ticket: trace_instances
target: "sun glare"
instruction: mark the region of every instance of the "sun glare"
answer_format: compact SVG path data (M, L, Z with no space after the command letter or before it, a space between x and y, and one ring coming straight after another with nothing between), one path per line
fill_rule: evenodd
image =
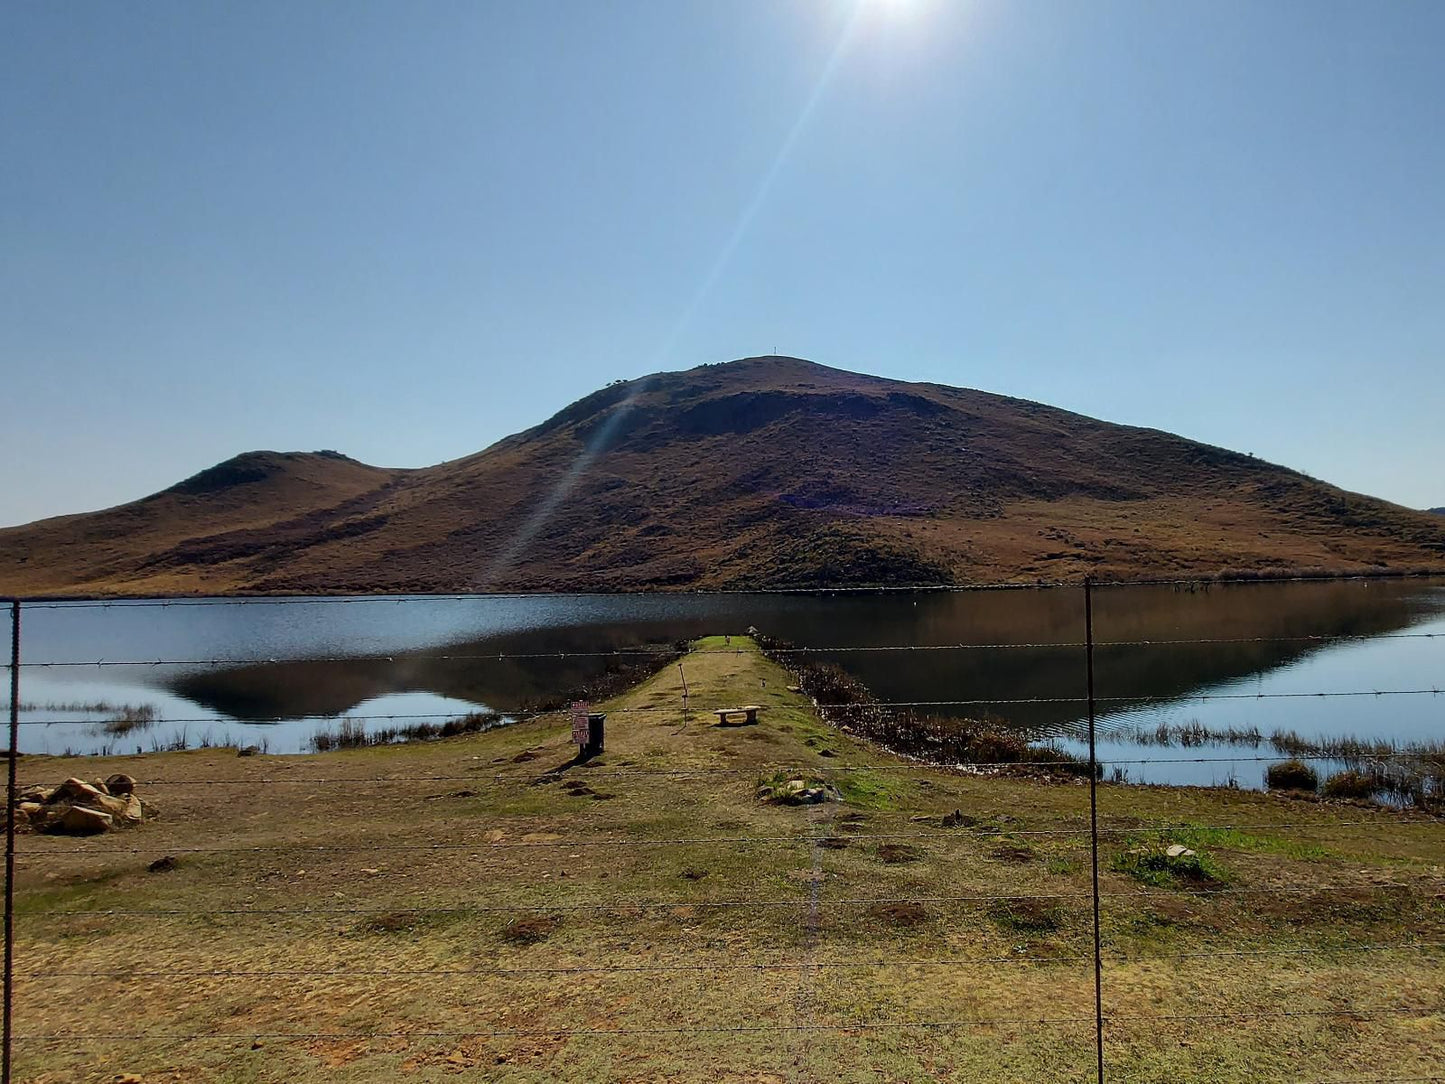
M878 12L889 17L898 17L915 15L924 5L924 0L860 0L862 8Z
M854 22L868 26L878 31L887 31L891 28L917 27L931 21L928 17L936 8L935 0L854 0L852 8Z

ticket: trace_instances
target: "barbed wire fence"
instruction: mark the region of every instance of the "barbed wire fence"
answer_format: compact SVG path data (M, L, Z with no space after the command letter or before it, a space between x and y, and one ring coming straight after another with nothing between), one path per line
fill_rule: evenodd
M1082 588L1084 639L1035 642L775 646L770 653L799 661L857 653L947 652L981 650L1081 650L1081 695L869 701L873 712L1062 705L1079 708L1086 721L1088 811L1067 828L1008 828L1008 836L1075 842L1088 851L1089 891L861 896L825 895L814 878L803 897L744 891L725 898L619 898L571 902L546 899L476 899L454 905L129 907L30 907L26 917L166 922L174 919L304 921L339 916L461 916L583 912L627 921L637 914L700 911L748 915L797 912L805 945L816 938L820 910L912 906L961 909L1027 903L1088 906L1092 946L1090 952L982 954L934 959L905 955L819 958L814 954L667 964L614 958L551 966L381 967L120 967L110 970L27 967L19 975L28 980L106 977L129 981L165 977L234 981L360 977L440 979L797 972L803 984L811 973L913 968L1004 967L1073 964L1091 969L1092 1012L960 1016L956 1018L818 1021L800 996L793 1021L643 1026L240 1030L14 1030L16 871L20 864L70 857L218 855L260 857L273 853L446 855L453 862L529 850L680 849L698 845L746 848L808 847L817 874L822 849L838 837L838 824L811 818L802 832L675 835L647 838L575 836L537 840L421 840L402 843L242 843L184 846L161 840L121 845L110 835L78 847L36 842L17 854L18 767L24 727L84 725L83 719L21 719L21 670L123 667L229 667L274 665L275 657L25 660L21 651L22 607L175 607L235 605L236 599L70 599L10 600L12 633L6 834L3 1034L0 1038L0 1084L10 1084L16 1044L219 1044L657 1036L805 1036L819 1033L952 1032L1015 1026L1092 1032L1095 1080L1109 1079L1108 971L1123 964L1211 959L1331 959L1443 948L1436 938L1319 947L1123 952L1107 944L1101 915L1112 902L1170 898L1176 893L1160 888L1105 889L1100 878L1101 842L1176 831L1298 833L1302 839L1363 838L1380 829L1380 819L1193 823L1101 815L1099 797L1104 767L1278 761L1281 756L1099 757L1099 708L1183 701L1440 697L1440 687L1110 695L1096 690L1096 649L1268 643L1321 644L1356 640L1442 638L1430 632L1096 640L1092 592L1101 585L1086 581ZM281 773L140 779L137 787L349 787L383 791L423 783L483 783L483 773ZM1445 1004L1419 1003L1152 1014L1153 1022L1220 1025L1269 1020L1430 1018L1445 1012ZM451 662L613 658L646 661L666 650L639 647L555 652L428 652L425 658ZM720 764L697 769L593 768L586 777L649 786L662 779L739 779L757 771ZM951 764L873 759L869 762L809 766L808 771L840 778L867 771L928 780ZM1192 890L1198 898L1281 898L1330 892L1330 887L1279 885L1261 887L1207 886ZM1350 892L1445 892L1445 878L1417 874L1343 884ZM1417 752L1379 748L1295 754L1293 759L1378 764L1418 759ZM247 605L400 604L403 600L370 597L250 598ZM936 832L852 829L846 838L879 844L939 838ZM1445 1081L1445 1076L1336 1076L1318 1084ZM446 719L456 713L359 714L348 717L366 723ZM676 716L675 705L611 708L618 716ZM1077 768L1078 758L1029 760L1028 769ZM1017 768L1013 759L969 761L969 771ZM820 708L836 724L846 726L853 704ZM499 788L537 785L496 773L485 784ZM556 716L558 712L506 712L506 723ZM1410 823L1440 832L1441 822L1418 815ZM255 881L217 882L214 889L253 888ZM214 723L214 716L166 719L171 723ZM699 654L739 654L739 648L702 647ZM246 719L248 723L295 721L295 715ZM1144 583L1199 586L1200 580L1159 580ZM1013 585L971 585L970 589L1011 590ZM328 661L355 662L356 656L334 654Z

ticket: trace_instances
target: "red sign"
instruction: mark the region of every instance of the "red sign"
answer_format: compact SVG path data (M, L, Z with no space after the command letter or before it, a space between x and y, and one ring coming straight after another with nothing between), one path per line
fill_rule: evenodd
M575 744L586 746L588 742L588 717L590 710L590 702L578 701L571 704L572 720L572 737Z

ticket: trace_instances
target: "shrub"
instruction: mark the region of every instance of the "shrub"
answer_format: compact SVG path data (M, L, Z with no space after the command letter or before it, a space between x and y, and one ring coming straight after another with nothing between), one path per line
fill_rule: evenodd
M1112 869L1126 874L1147 885L1158 887L1191 887L1206 888L1223 883L1227 879L1224 872L1208 855L1191 851L1175 856L1168 855L1166 844L1159 843L1132 848L1116 856L1112 863Z
M1268 766L1265 775L1265 782L1268 789L1303 791L1312 793L1317 790L1319 782L1317 772L1309 766L1296 758Z
M865 685L836 665L803 663L795 666L799 683L807 694L822 705L869 704L873 698Z
M1330 776L1324 782L1322 790L1327 797L1363 800L1371 799L1380 788L1380 781L1370 774L1354 769L1346 769Z

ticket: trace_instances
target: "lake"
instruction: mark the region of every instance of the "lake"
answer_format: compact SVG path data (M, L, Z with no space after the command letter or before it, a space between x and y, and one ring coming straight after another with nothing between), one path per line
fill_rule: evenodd
M578 687L619 660L603 653L658 648L705 634L759 629L853 672L884 702L946 702L926 710L993 721L1077 749L1085 718L1082 590L1048 589L820 594L634 595L302 598L27 604L22 615L22 751L72 753L149 751L175 744L264 744L269 752L305 752L315 734L347 717L374 726L443 719L478 710L515 712ZM1183 728L1289 730L1311 739L1349 735L1400 742L1439 741L1445 733L1445 698L1427 691L1445 686L1445 579L1096 588L1094 601L1100 757L1140 782L1260 784L1269 746L1208 741L1156 743ZM128 706L137 725L121 736L102 725ZM1382 695L1319 697L1318 692Z

